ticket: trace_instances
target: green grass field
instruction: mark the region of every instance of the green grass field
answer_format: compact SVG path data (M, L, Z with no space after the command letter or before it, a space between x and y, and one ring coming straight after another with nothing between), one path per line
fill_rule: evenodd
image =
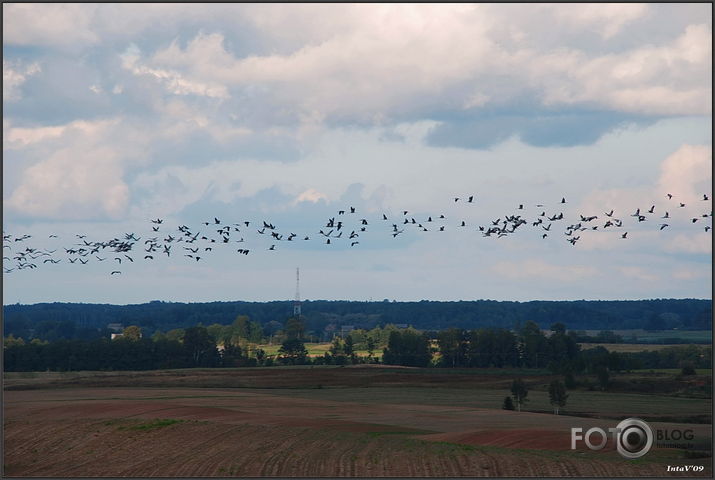
M632 353L646 351L655 351L674 346L671 344L636 344L620 343L616 344L606 343L580 343L581 349L584 350L600 347L606 348L609 352L628 353Z
M322 356L331 349L332 343L330 342L326 342L324 343L304 343L310 357ZM263 344L257 346L265 351L267 355L275 356L279 355L278 351L282 345L279 344ZM355 350L356 355L364 357L368 356L368 350ZM382 351L381 349L376 349L373 353L373 357L380 358Z

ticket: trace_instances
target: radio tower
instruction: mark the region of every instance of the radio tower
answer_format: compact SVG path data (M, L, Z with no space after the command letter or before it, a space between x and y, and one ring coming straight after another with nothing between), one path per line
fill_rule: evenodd
M296 289L294 305L294 317L299 318L300 318L301 314L301 305L299 289L299 268L296 268Z

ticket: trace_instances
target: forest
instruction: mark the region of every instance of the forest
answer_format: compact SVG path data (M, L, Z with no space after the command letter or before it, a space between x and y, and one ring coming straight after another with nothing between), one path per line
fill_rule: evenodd
M302 301L302 315L306 336L313 341L330 341L334 330L346 326L367 330L390 324L408 325L421 330L442 330L450 328L470 329L496 327L518 330L530 320L546 330L553 323L562 323L570 330L603 330L626 329L665 330L709 330L712 326L712 301L700 299L661 299L626 301L540 301L522 302L486 300L445 302L441 301L397 302L386 299L378 302L308 300ZM245 315L261 326L263 336L269 336L282 329L293 311L293 301L182 303L154 301L145 304L129 305L50 303L27 305L4 305L4 336L51 341L63 339L95 339L109 337L108 324L137 325L150 335L157 331L166 331L198 325L229 324L239 315Z

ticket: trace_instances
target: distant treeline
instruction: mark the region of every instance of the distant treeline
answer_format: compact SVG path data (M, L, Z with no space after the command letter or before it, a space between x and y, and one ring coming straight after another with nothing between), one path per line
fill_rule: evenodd
M570 330L607 330L630 329L663 330L676 328L682 330L707 330L712 328L712 301L696 299L657 299L630 301L543 301L517 302L484 300L447 302L433 301L408 302L304 301L302 308L306 336L316 340L331 340L333 329L348 325L367 330L390 324L407 324L421 330L442 330L448 328L474 329L485 327L494 327L518 330L530 320L545 329L555 322L563 323ZM36 338L51 341L62 339L91 339L109 336L108 324L137 325L146 332L165 331L197 325L229 324L239 315L246 315L261 325L265 337L283 328L287 318L292 315L293 305L292 301L250 302L175 303L155 301L146 304L126 305L53 303L4 306L4 334L26 339Z
M380 363L406 366L456 368L484 367L499 368L508 367L546 369L565 376L567 383L575 384L575 375L596 374L605 386L611 372L647 368L711 368L713 348L693 345L672 347L657 351L630 353L610 352L603 347L581 350L574 335L567 333L564 324L554 323L548 336L533 322L529 322L516 333L508 329L484 328L474 330L450 329L429 332L395 328L364 330L335 339L330 349L322 355L309 358L303 337L303 326L298 319L289 319L281 347L276 355L269 355L256 345L248 342L251 332L251 322L245 317L239 317L228 329L216 324L209 327L197 326L175 331L176 335L159 334L144 339L138 326L127 327L119 339L63 340L48 342L35 339L29 342L10 336L4 340L4 371L137 370L201 367L271 366L277 364L317 364ZM365 348L368 355L358 355L356 350ZM382 351L381 361L375 354Z

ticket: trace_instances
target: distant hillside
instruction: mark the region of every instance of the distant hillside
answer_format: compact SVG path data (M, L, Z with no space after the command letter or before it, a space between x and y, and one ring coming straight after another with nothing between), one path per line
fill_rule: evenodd
M490 326L508 328L517 328L529 320L537 322L543 329L555 322L562 322L569 330L637 329L659 330L677 328L683 330L706 330L712 328L712 300L692 299L656 299L631 301L542 301L520 302L482 300L449 302L433 301L408 302L306 301L301 305L308 333L320 335L330 326L352 325L356 328L369 328L390 323L397 324L408 324L422 330L436 330L452 327L470 329ZM196 325L229 324L239 315L246 315L262 324L267 334L280 328L293 311L293 301L250 302L171 303L155 301L136 305L49 303L30 305L4 305L4 336L12 334L16 337L54 340L60 338L93 338L110 323L141 326L149 335L157 330L165 331Z

